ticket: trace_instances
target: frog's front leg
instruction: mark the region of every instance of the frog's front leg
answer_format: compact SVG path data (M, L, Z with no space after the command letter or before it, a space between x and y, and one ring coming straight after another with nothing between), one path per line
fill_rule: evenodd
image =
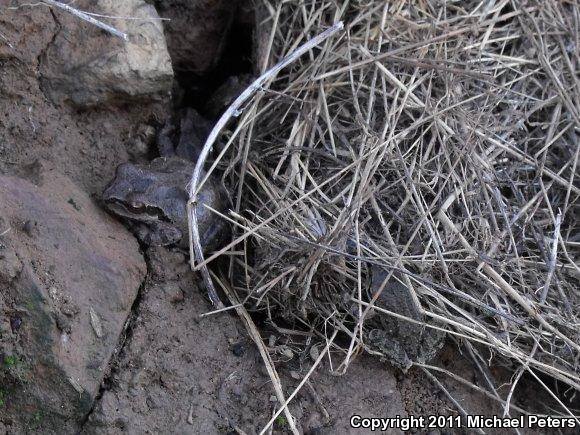
M150 246L167 246L179 243L183 236L181 230L172 224L167 222L158 221L145 225L143 224L138 226L136 234L139 240L143 243Z

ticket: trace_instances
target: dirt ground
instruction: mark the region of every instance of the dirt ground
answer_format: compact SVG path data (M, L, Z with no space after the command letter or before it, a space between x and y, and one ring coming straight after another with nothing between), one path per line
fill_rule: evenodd
M136 248L147 264L147 275L132 306L127 325L119 340L94 404L85 417L76 423L76 430L82 434L145 433L258 433L278 406L274 392L258 352L240 320L228 313L199 318L212 309L201 287L201 278L189 270L186 255L176 250L161 248ZM0 174L21 177L28 165L38 160L70 180L100 208L100 194L119 164L128 161L145 161L155 156L154 148L142 146L140 133L149 126L157 130L171 111L172 103L113 104L80 110L65 104L56 106L46 97L39 83L39 61L60 27L46 7L38 7L0 15L0 28L5 41L0 40ZM369 355L361 355L343 377L330 376L327 363L321 365L293 402L290 408L304 434L365 433L349 427L350 415L390 417L433 414L458 416L456 408L435 385L417 369L405 374ZM469 413L494 413L493 402L456 385L451 387ZM281 359L277 366L287 396L301 380L296 378L296 369L301 376L308 371L308 360L299 368ZM0 431L13 434L29 432L32 428L5 416L0 407ZM461 364L462 359L453 343L448 344L437 361L442 365ZM279 416L273 432L288 432L287 420ZM40 433L48 431L39 421L34 429ZM466 363L463 371L468 378L471 369ZM450 432L434 430L433 434ZM402 433L398 429L387 433Z

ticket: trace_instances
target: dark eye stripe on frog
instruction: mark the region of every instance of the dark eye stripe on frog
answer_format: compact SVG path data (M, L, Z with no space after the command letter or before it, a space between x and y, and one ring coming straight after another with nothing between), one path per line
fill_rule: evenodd
M164 221L169 221L160 208L152 206L148 206L140 202L135 201L126 203L122 201L118 200L113 201L116 205L125 209L129 214L138 215L145 215L155 217L159 220Z

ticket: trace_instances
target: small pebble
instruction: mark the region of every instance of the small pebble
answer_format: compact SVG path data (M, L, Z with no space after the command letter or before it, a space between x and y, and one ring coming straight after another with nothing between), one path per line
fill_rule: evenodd
M22 324L22 319L20 316L16 315L10 318L10 324L12 332L13 333L17 333L20 328Z
M162 286L162 290L165 297L168 301L174 304L180 303L184 301L184 294L181 288L176 284L171 283L167 283Z
M36 226L36 222L30 221L32 220L27 220L24 224L22 228L22 229L29 237L33 237L35 232Z
M237 342L239 343L235 343L232 347L232 353L237 357L241 357L244 355L245 351L245 347L243 343L241 342Z

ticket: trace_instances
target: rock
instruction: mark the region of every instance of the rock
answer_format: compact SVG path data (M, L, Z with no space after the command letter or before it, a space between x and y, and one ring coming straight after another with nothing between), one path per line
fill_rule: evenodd
M141 124L136 129L129 141L130 145L128 151L132 158L136 160L141 159L146 159L151 149L154 145L156 136L156 131L153 126L146 124Z
M20 273L22 269L22 264L19 259L14 249L9 246L5 246L0 242L0 285L5 285L11 283Z
M234 15L240 0L156 0L156 6L161 17L171 18L164 22L166 31L167 43L175 71L202 75L212 70L220 59Z
M68 179L52 171L44 171L42 185L37 186L21 178L0 176L0 198L2 222L9 223L11 231L0 237L0 323L0 420L16 427L27 427L27 431L47 433L75 433L92 407L110 360L114 353L146 269L136 241L122 226L107 215ZM33 238L26 234L23 223L35 221L38 229ZM95 325L102 329L97 335Z
M42 89L54 103L70 102L78 106L92 106L103 102L146 101L168 98L172 86L173 72L161 22L154 7L141 0L86 0L82 5L76 4L80 9L94 11L104 15L144 18L146 20L109 20L114 27L128 34L129 42L113 36L65 12L54 10L62 28L42 56L40 68Z
M149 270L152 279L156 281L161 282L176 280L181 276L188 273L190 269L189 263L187 262L183 253L177 251L173 251L165 247L152 246L147 248L146 255L148 260Z
M234 344L233 344L231 348L233 354L237 357L242 357L246 351L245 346L243 342L239 342Z
M184 294L181 288L175 283L167 282L162 285L160 291L165 295L165 299L170 302L174 304L180 303L184 301Z

